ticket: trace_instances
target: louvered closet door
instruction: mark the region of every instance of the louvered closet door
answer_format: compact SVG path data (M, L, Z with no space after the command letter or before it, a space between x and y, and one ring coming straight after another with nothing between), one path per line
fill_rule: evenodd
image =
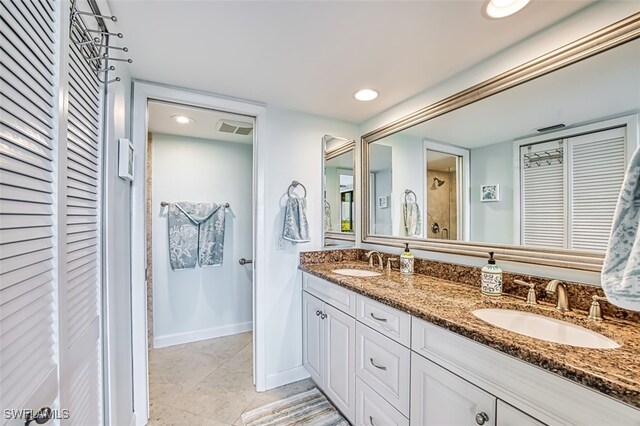
M606 251L619 192L623 182L625 171L626 129L623 127L575 137L569 139L570 153L570 183L571 201L569 219L570 223L569 248L573 249L594 250L602 252Z
M100 126L102 87L85 56L91 56L72 41L69 43L68 82L67 159L66 198L66 257L65 261L66 279L63 285L61 307L66 312L61 323L61 405L69 409L70 413L68 424L79 425L96 425L102 423L102 395L101 334L100 243L99 239L100 219L99 209L101 164L100 145ZM83 39L76 28L71 27L71 40ZM78 3L79 10L89 10L88 6Z
M522 230L521 240L524 245L544 246L561 248L565 247L565 190L564 163L557 160L549 162L529 162L528 167L524 159L525 154L533 154L533 159L538 152L541 156L545 151L554 150L562 146L559 142L550 142L533 145L530 150L526 147L521 147L521 167L522 179L521 198Z
M55 40L58 29L56 2L26 1L0 1L0 258L0 407L3 411L0 424L24 424L25 420L5 418L25 415L16 411L22 409L37 410L46 406L55 409L54 402L58 394L58 371L55 337L57 333L57 292L54 281L54 165L56 154L55 118L57 54Z

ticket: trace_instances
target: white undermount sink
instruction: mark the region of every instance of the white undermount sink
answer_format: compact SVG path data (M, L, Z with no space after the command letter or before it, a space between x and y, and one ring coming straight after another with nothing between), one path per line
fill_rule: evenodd
M368 270L356 269L338 269L331 271L341 275L357 277L374 277L382 275L380 273Z
M471 312L477 317L497 327L527 336L542 340L578 347L604 349L613 349L621 347L618 343L594 331L563 321L532 313L505 309L481 309Z

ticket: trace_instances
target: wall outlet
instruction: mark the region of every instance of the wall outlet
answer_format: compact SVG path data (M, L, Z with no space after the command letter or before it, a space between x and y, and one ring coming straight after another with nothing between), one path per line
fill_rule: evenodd
M285 241L282 234L278 235L276 250L285 250Z

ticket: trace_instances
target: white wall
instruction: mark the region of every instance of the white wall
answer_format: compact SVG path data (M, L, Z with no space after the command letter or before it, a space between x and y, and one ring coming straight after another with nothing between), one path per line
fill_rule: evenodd
M159 347L199 340L250 330L252 317L252 278L251 267L239 265L238 260L243 257L251 259L252 250L252 145L217 141L162 134L153 134L152 198L153 272L153 308L154 346ZM226 215L225 228L224 260L222 267L210 267L173 271L169 264L167 229L167 208L159 206L161 201L183 201L229 203Z
M265 262L267 282L265 291L266 331L264 352L266 356L266 387L270 388L309 376L302 366L302 349L301 274L298 268L300 251L323 249L322 234L323 217L322 194L322 137L327 134L350 139L359 139L358 126L351 123L269 107L266 116L266 137L257 142L264 147L265 157L258 160L265 165L266 195L266 220L269 233L265 236L267 255L265 259L256 259L257 262ZM282 234L286 191L292 180L297 180L306 186L311 242L300 244L285 243L285 250L277 250L278 236Z
M620 20L640 10L640 3L628 1L599 2L547 29L456 75L433 87L427 89L360 124L360 133L365 134L427 106L533 59ZM502 266L505 270L596 284L600 284L600 274L580 271L570 271L554 268L524 264L503 262ZM486 264L485 259L463 256L456 256L424 251L416 251L416 256L463 264L479 266ZM368 244L359 244L366 248L389 250L385 248Z
M472 149L470 155L470 180L471 184L470 193L470 238L472 242L482 242L506 244L514 244L514 181L513 142L505 142ZM500 198L499 202L480 202L480 186L484 184L500 184Z

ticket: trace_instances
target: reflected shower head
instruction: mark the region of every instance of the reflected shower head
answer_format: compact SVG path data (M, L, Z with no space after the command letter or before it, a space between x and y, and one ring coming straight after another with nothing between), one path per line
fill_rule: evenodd
M441 180L436 177L434 177L433 182L434 187L438 187L442 186L445 182L445 180Z

